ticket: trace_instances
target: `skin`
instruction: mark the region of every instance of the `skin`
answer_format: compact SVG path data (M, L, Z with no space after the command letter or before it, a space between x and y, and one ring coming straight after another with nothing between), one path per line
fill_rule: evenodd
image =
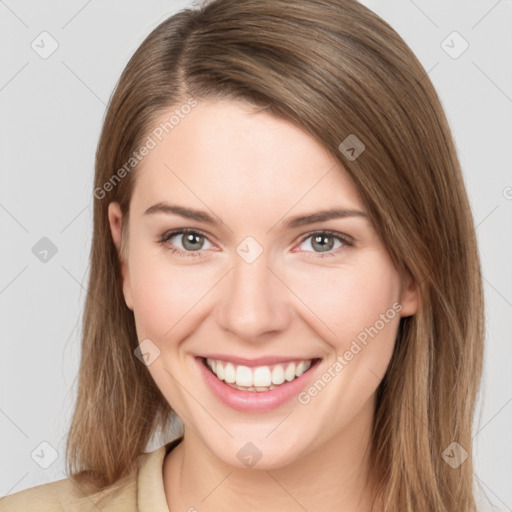
M367 473L370 463L366 455L375 405L375 392L390 362L400 318L414 314L418 307L417 289L410 279L402 282L370 220L362 216L333 219L291 229L281 225L288 217L336 207L366 211L364 203L341 165L312 137L290 123L237 101L202 101L142 160L130 206L128 257L121 264L125 302L134 313L139 342L148 338L161 352L147 369L186 427L184 441L165 458L163 470L164 487L169 510L232 511L264 510L275 511L368 510ZM313 382L324 374L349 349L353 340L366 328L372 326L397 302L402 308L322 390L305 405L293 399L273 411L262 413L241 413L226 406L213 395L200 374L194 357L211 351L251 358L270 355L288 355L302 359L321 357ZM206 211L222 220L220 227L166 213L144 215L144 211L155 203L165 202ZM264 252L249 264L235 250L246 236L253 236ZM327 257L311 235L328 229L351 238L353 246L331 238ZM117 203L109 204L109 220L113 239L119 251L123 218ZM250 440L263 455L256 465L249 469L236 457L239 450ZM177 235L161 245L158 240L167 230L190 227L206 237L187 245L185 235ZM172 246L187 252L183 258L168 250Z

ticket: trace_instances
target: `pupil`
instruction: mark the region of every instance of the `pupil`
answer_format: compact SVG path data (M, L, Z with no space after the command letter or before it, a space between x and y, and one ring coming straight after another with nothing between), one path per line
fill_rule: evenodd
M194 239L196 239L195 242L196 244L198 239L202 238L202 236L191 233L185 236L183 244L185 248L192 250L196 250L199 248L193 246L194 242ZM192 244L192 246L188 246L188 244Z
M328 235L324 236L322 235L318 235L314 237L313 246L314 247L316 243L318 243L323 242L321 243L325 245L319 245L320 251L320 252L324 252L329 250L332 249L333 245L333 239L331 235ZM327 243L327 242L330 238L331 242L332 243Z

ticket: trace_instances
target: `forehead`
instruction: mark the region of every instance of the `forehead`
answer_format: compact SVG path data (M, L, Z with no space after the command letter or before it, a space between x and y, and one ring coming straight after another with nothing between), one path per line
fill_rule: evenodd
M132 200L133 208L140 211L155 201L182 200L190 205L204 208L205 204L216 210L238 212L250 210L254 214L262 214L264 209L273 208L273 216L281 210L283 214L299 202L304 206L343 206L349 208L362 208L360 197L341 164L314 138L288 121L276 117L264 111L257 111L245 102L221 101L201 101L185 114L170 120L176 107L171 108L156 121L149 134L155 145L143 159L136 170L138 174Z

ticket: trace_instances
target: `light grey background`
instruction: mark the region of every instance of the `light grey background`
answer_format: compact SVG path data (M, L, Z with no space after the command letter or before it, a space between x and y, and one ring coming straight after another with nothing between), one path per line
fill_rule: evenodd
M195 2L158 0L133 2L89 0L33 1L0 0L1 71L0 76L0 138L1 174L0 207L1 244L0 307L2 337L0 363L1 392L0 411L0 497L36 485L64 478L64 447L75 396L80 343L80 320L85 297L92 221L92 189L94 156L106 104L123 67L147 34L164 18ZM441 97L455 138L477 226L484 276L487 312L485 372L474 435L476 466L475 477L487 495L481 510L512 510L512 347L510 334L512 313L512 239L511 235L512 199L512 4L510 0L449 1L403 0L367 0L362 2L383 17L400 33L422 62ZM31 250L45 236L57 247L57 254L42 263ZM44 470L35 461L41 450L50 456L55 448L56 461ZM33 40L39 52L50 51L52 40L41 32L47 31L59 46L46 60L31 47ZM452 32L457 31L470 47L455 59L465 42Z

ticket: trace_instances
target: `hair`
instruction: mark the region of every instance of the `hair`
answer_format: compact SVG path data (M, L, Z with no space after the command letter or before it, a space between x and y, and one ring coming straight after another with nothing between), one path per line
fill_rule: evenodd
M110 99L96 153L95 198L88 295L85 303L77 399L66 448L67 466L72 479L87 474L102 488L112 485L134 469L136 460L158 428L163 431L174 413L144 366L133 354L138 345L133 312L125 305L119 261L126 257L128 213L137 173L136 166L111 187L104 186L129 160L163 114L193 98L197 101L223 99L246 102L292 123L319 141L344 168L364 201L375 228L401 276L411 275L418 289L421 304L418 313L400 320L394 351L385 376L378 387L370 450L372 492L382 500L383 510L425 512L474 511L471 427L482 371L484 331L483 290L474 224L452 135L439 98L424 68L397 32L373 12L354 0L215 0L171 16L152 30L128 62ZM108 206L112 200L120 204L124 220L121 249L118 254L109 229ZM442 453L454 440L467 451L470 457L455 470L443 460ZM350 135L355 135L366 147L356 159L350 158L338 147Z

